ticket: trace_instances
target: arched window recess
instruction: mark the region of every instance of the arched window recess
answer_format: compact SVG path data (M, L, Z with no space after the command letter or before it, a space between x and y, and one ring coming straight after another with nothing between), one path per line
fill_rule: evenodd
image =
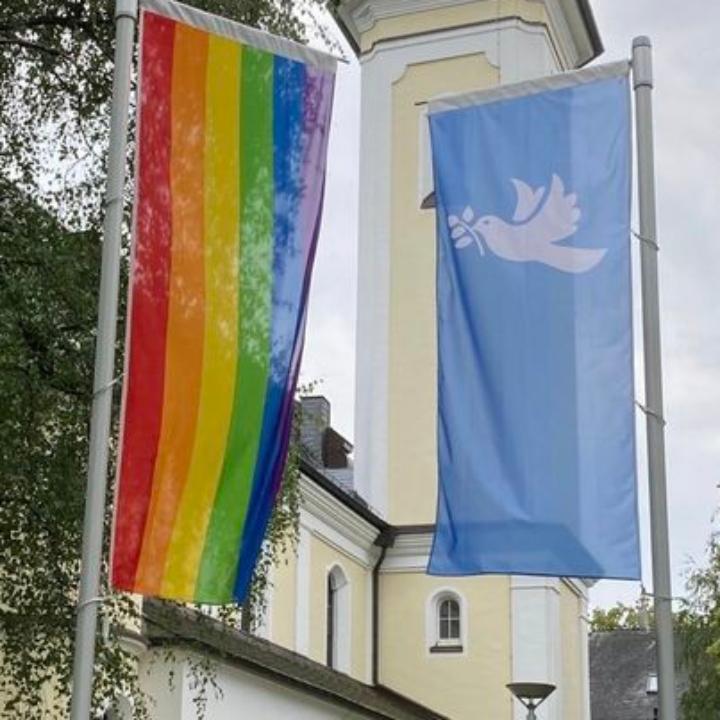
M326 663L329 667L344 672L350 672L350 639L351 635L350 620L350 587L347 577L340 566L334 565L327 574L326 587Z
M437 594L433 599L431 606L432 620L430 629L431 633L429 649L431 653L463 653L465 630L464 624L465 620L462 600L458 595L450 591L444 591Z

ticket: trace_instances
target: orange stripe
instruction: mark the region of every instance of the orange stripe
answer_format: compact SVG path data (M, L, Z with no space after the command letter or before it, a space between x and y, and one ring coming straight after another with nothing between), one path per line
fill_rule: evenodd
M205 216L204 220L205 304L204 352L199 410L192 457L167 556L161 591L162 597L186 600L195 599L195 586L210 517L222 468L233 406L237 356L239 243L239 115L240 103L239 92L241 45L222 37L211 35L208 50L204 175Z
M203 364L204 304L204 228L203 195L205 130L205 99L208 34L178 23L175 35L171 104L172 134L170 176L173 236L172 240L170 294L166 344L165 398L160 439L153 480L153 490L136 582L137 592L154 595L160 593L168 548L189 469L195 434Z

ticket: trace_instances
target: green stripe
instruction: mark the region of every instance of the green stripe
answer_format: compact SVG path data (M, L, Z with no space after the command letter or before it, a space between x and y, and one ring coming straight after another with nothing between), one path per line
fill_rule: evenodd
M240 157L240 203L238 349L238 359L233 410L223 469L203 553L196 589L197 601L231 600L241 540L254 473L262 425L270 352L270 322L272 285L274 189L273 164L273 55L244 47L241 60Z

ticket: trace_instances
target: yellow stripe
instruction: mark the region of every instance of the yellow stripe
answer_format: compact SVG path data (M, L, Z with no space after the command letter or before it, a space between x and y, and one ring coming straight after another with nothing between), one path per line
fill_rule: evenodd
M237 356L238 301L239 183L239 93L241 45L212 35L209 46L207 73L205 163L205 315L204 352L198 419L191 463L172 537L162 587L162 596L192 601L207 530L222 469L233 404Z

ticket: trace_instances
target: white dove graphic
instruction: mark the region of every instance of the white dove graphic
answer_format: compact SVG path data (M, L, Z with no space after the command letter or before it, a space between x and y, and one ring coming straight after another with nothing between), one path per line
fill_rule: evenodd
M474 241L481 253L484 254L482 240L495 255L509 261L520 262L535 261L567 273L584 273L595 267L603 258L608 250L570 247L556 244L576 233L581 215L576 194L565 194L564 184L559 176L554 173L548 194L543 186L535 190L521 180L512 179L517 195L517 205L511 222L492 215L483 216L473 223L474 213L470 207L466 208L461 218L451 215L448 219L457 248L465 247Z

